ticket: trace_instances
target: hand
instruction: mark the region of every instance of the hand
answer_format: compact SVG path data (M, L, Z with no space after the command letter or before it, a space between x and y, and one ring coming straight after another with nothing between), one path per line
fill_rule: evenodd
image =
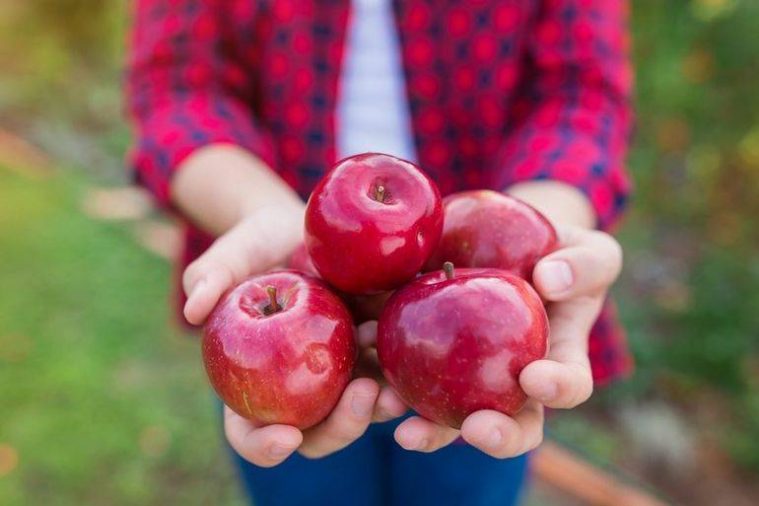
M540 260L534 269L533 279L536 289L546 301L550 325L549 352L546 359L535 361L525 367L520 376L520 384L530 398L524 408L512 417L490 410L477 411L466 418L460 431L439 425L420 417L411 417L400 424L395 433L396 441L405 449L431 452L449 444L460 435L467 442L493 457L502 458L514 457L535 448L541 443L543 435L543 407L560 408L573 408L589 398L594 388L588 356L588 338L590 330L599 313L608 289L620 272L622 261L621 248L613 238L605 233L568 225L556 225L561 248Z
M184 308L185 318L197 326L205 320L223 293L246 278L283 264L302 239L304 205L295 192L259 159L240 148L228 145L211 145L197 151L187 159L172 180L172 203L195 224L221 236L207 251L187 268L183 275L183 286L188 299ZM399 416L407 410L390 389L382 389L374 379L358 378L349 384L333 412L324 422L304 432L292 426L280 425L257 427L225 407L225 432L230 445L246 459L261 466L272 466L281 462L296 449L308 457L324 456L345 446L361 435L372 420L381 421ZM358 328L359 342L365 341L366 328Z
M257 465L267 467L279 464L295 450L310 458L322 457L343 448L362 435L371 421L385 421L402 415L406 410L405 406L389 387L381 388L373 378L356 378L348 385L336 407L326 420L314 427L302 432L295 427L284 425L257 426L241 417L225 406L225 434L231 446L244 458ZM188 298L184 311L187 320L195 324L202 323L225 291L249 276L283 263L300 240L299 228L303 219L295 214L290 219L282 208L275 212L261 211L242 221L217 240L208 251L191 264L184 273L183 282ZM374 326L370 324L358 328L358 342L369 346L373 343ZM294 230L287 226L298 223Z
M372 422L383 422L403 415L407 408L390 387L382 387L372 378L356 378L348 385L337 405L328 418L316 426L301 432L295 427L284 425L272 425L259 427L225 407L225 434L231 446L245 459L261 467L270 467L279 464L296 450L307 458L317 458L326 456L347 446L360 437ZM358 341L361 345L373 343L376 332L376 321L360 326L358 330Z
M259 209L240 221L215 241L209 249L185 269L182 280L187 299L184 309L184 315L188 322L195 325L202 324L215 306L222 294L250 276L262 273L276 266L285 264L286 260L292 251L302 239L302 204L300 208L265 208Z

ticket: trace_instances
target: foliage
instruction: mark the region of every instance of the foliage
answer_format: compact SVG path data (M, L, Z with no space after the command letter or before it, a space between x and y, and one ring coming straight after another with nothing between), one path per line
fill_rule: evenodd
M630 383L617 389L637 399L658 392L676 402L691 406L699 401L701 393L717 392L726 403L724 443L740 461L759 471L759 414L756 409L757 359L759 352L759 259L755 256L759 242L754 216L759 212L759 113L755 79L759 74L759 42L753 28L759 18L759 3L747 1L705 0L658 2L653 0L634 2L638 97L637 141L630 162L638 190L631 214L621 236L627 252L627 269L619 293L638 363L638 372Z

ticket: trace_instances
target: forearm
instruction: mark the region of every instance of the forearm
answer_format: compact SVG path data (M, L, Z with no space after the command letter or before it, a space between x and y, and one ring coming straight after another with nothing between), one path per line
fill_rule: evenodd
M513 185L506 189L507 193L524 201L536 208L548 218L552 223L573 225L585 228L595 228L597 223L597 217L593 207L587 197L579 190L568 184L556 181L542 180L522 182Z
M277 221L285 225L301 223L304 205L298 196L290 187L259 159L241 148L231 145L210 145L196 151L183 162L172 179L170 189L172 203L190 220L205 231L217 236L227 231L240 221L257 213L263 216L277 216Z

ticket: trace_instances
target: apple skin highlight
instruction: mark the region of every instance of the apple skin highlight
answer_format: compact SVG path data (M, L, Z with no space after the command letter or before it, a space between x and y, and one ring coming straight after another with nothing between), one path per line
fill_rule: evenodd
M439 271L422 276L394 293L386 304L378 324L377 348L380 364L385 378L408 404L421 415L435 422L458 428L469 414L482 409L490 409L513 415L521 409L527 398L519 383L519 374L526 365L547 355L549 328L548 319L540 297L526 281L512 274L496 269L454 269L450 274Z
M224 295L208 319L204 328L202 347L203 360L210 382L221 399L235 412L259 425L288 424L304 430L322 421L333 409L351 378L357 356L357 350L351 316L344 304L323 282L295 271L284 270L252 277ZM277 307L272 307L271 292L276 294Z
M440 195L434 183L413 163L387 155L367 153L348 158L338 163L316 187L308 201L305 217L305 243L311 260L322 278L337 289L350 294L367 295L392 290L413 279L427 261L438 244L443 225L443 215Z

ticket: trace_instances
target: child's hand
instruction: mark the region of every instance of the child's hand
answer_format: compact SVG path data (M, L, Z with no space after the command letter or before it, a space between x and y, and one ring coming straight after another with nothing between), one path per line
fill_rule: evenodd
M348 385L336 407L326 420L314 427L302 432L295 427L283 425L273 425L257 427L225 406L225 432L230 445L245 459L259 466L270 467L280 463L296 450L308 458L319 458L344 448L363 435L370 423L386 421L403 415L407 408L390 387L382 387L372 378L356 378ZM361 345L373 343L376 327L373 323L360 326L358 330L358 340Z
M257 427L225 406L225 433L229 443L243 458L261 467L271 467L279 464L295 451L309 458L320 458L335 452L349 445L363 435L370 423L386 421L405 414L406 408L389 387L380 388L374 380L367 378L359 378L352 381L345 390L337 406L327 419L316 426L301 432L295 427L284 425L273 425Z
M402 415L406 410L405 406L389 387L381 388L373 378L357 378L348 385L336 407L325 421L303 432L292 426L278 425L258 427L225 407L225 432L230 445L242 456L256 465L268 467L279 464L295 450L308 457L316 458L330 454L348 445L363 434L371 421L385 421ZM194 324L202 324L222 294L247 277L283 264L292 250L301 240L302 215L296 211L290 214L284 209L258 211L254 216L242 221L219 238L208 251L189 266L183 276L184 287L188 296L184 311L187 320ZM373 340L374 327L361 326L358 330L358 342L370 344Z
M461 435L467 442L494 457L501 458L514 457L537 447L543 438L543 407L560 408L573 408L589 398L594 388L588 356L588 338L590 330L599 313L608 289L620 273L622 261L621 248L611 236L601 232L566 225L557 227L560 240L560 249L545 257L536 265L533 276L536 289L546 301L550 324L550 348L547 358L530 363L520 374L520 384L530 398L524 408L513 417L494 411L484 410L471 414L464 422L460 431L439 425L420 417L409 418L399 425L395 433L396 441L405 449L431 452L449 444Z
M183 286L188 299L183 310L185 317L191 324L198 325L203 323L223 294L248 277L257 274L263 273L272 268L284 264L290 253L302 239L302 208L282 208L262 208L241 221L217 239L207 251L188 266L183 275Z

